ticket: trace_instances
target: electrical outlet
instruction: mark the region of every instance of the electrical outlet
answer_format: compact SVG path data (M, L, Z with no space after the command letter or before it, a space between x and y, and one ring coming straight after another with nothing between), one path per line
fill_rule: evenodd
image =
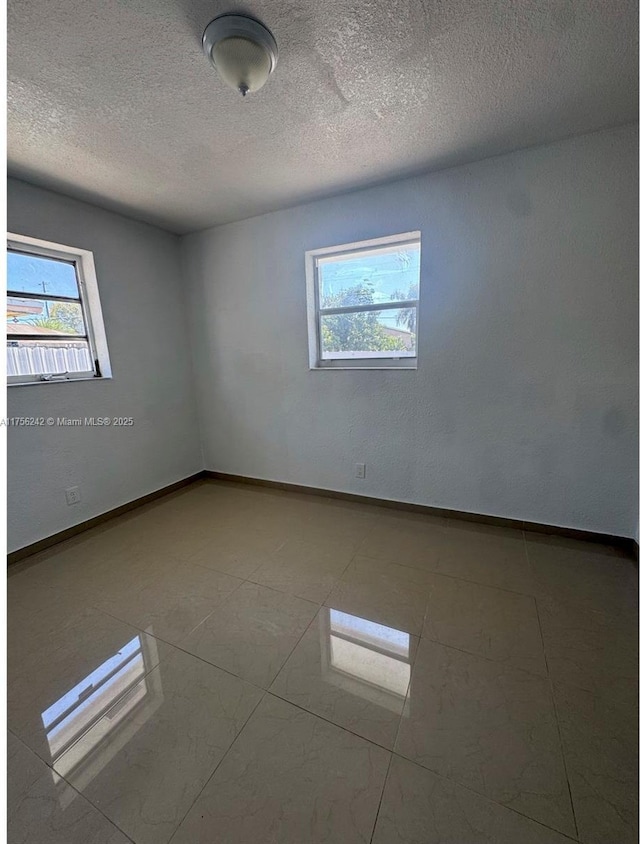
M65 490L66 501L68 505L73 505L81 502L81 498L80 489L78 485Z
M363 479L365 478L366 468L366 464L362 463L355 463L355 474L356 478Z

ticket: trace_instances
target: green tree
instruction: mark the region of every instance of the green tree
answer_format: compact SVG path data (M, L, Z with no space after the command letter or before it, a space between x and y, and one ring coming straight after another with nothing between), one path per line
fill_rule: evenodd
M68 331L69 333L80 334L85 334L84 323L80 306L74 303L60 302L54 302L51 307L50 312L52 318L59 321L63 326L62 330Z
M377 321L381 311L367 311L356 313L336 314L323 317L322 324L322 340L323 350L327 352L352 351L401 351L406 349L401 339L387 336L383 326ZM324 298L323 306L328 308L374 304L373 286L365 280L364 282Z
M407 308L399 310L396 320L396 325L406 327L409 332L413 335L415 340L417 313L417 308ZM407 291L396 290L391 295L391 300L404 301L414 299L418 299L419 295L418 283L409 286Z
M46 317L40 317L31 321L31 324L40 327L72 334L84 334L84 325L80 307L74 303L58 302L53 302L49 309L49 315Z

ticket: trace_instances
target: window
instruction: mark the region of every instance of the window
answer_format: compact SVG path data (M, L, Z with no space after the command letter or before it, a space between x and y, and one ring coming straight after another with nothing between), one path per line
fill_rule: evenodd
M310 368L375 368L398 367L415 369L417 364L418 312L420 284L420 232L413 232L352 244L308 251L306 258Z
M85 250L65 247L19 235L9 235L7 257L7 384L21 384L82 379L111 376L110 366L92 253Z

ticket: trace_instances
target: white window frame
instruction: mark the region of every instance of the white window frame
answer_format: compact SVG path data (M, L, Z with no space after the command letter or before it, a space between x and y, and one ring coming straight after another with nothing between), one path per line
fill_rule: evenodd
M10 233L7 237L7 250L37 257L52 259L74 264L80 303L93 365L91 370L80 372L7 376L7 386L20 386L32 384L53 383L111 378L112 374L106 336L99 295L94 259L91 251L59 244L19 234ZM23 296L19 291L11 291L12 295ZM7 284L5 292L9 291L9 280L7 275Z
M417 299L392 301L380 304L341 307L337 308L320 308L318 260L324 257L331 256L339 257L372 251L379 252L387 245L390 251L395 251L404 244L417 244L421 247L421 231L414 231L362 241L305 251L305 262L307 293L307 312L309 347L309 369L314 370L375 369L396 369L417 370L419 307L420 295ZM384 356L379 356L373 353L363 353L363 357L350 357L339 359L322 360L321 339L321 316L339 313L354 313L383 310L396 310L408 307L416 307L415 355L394 356L392 352ZM418 288L420 294L421 284L421 273L419 273Z

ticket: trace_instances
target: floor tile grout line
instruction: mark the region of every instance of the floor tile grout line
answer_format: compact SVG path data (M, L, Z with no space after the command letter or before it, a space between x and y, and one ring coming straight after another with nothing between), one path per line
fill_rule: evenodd
M213 571L214 573L226 575L240 581L233 589L226 593L220 603L215 606L199 623L183 637L185 639L213 616L218 611L224 608L228 600L241 588L243 584L248 584L270 590L279 594L285 594L291 597L316 606L320 609L323 605L305 598L301 598L286 592L233 575L203 566L198 566L204 570ZM155 633L151 634L145 629L140 626L122 618L110 612L95 604L90 604L91 608L120 622L154 637L175 648L182 650L186 653L190 653L167 639Z
M566 838L567 840L581 844L580 839L559 830L510 806L508 806L496 800L485 793L472 788L466 784L443 774L438 771L423 764L393 749L392 754L419 767L452 784L476 795L493 804L518 815L557 834Z
M52 773L64 781L69 788L84 800L102 816L107 822L121 833L132 844L136 844L133 838L127 833L113 820L106 815L86 794L79 790L64 776L57 771L54 766L45 760L34 750L18 735L12 729L7 728L10 733L30 752ZM31 789L37 780L37 778L26 790L26 794ZM7 821L9 819L7 810Z
M534 598L536 614L544 658L549 679L549 685L561 754L572 813L573 821L576 834L576 839L580 837L574 802L568 770L563 738L555 695L555 691L547 657L545 639L539 612L538 599ZM525 553L530 567L532 569L526 537L523 530L523 536L525 547Z
M269 692L269 687L263 687L248 679L204 658L192 652L187 650L179 644L170 641L155 633L149 633L146 629L123 620L103 610L98 611L145 634L180 652L243 682L248 684L262 692ZM289 659L305 634L318 615L323 606L307 600L307 603L312 603L317 607L316 611L296 642L291 652L285 662ZM187 634L184 638L185 639L189 636L210 618L218 608L216 608L202 621ZM161 664L161 660L159 660L156 666L144 675L145 676ZM171 653L164 661L165 663L173 657ZM277 677L282 669L278 669ZM275 676L271 682L275 682ZM271 587L263 587L262 588L268 589ZM288 594L279 592L277 594Z
M552 678L549 669L543 632L539 612L538 604L536 599L536 610L545 660L549 677L549 682L550 692L553 708L564 771L565 775L574 824L576 831L576 836L579 840L580 835L570 780L563 737L555 694L555 690Z
M467 650L424 634L424 624L428 614L428 601L427 603L427 607L423 615L421 627L421 632L417 633L409 631L403 631L419 639L423 638L427 640L458 651L464 653L498 664L504 664L501 660L497 660L482 654ZM523 597L532 599L535 604L535 596L524 593L515 592L512 590L507 590L500 587L496 587L478 583L475 581L470 581L451 575L444 575L437 572L425 572L427 573L445 577L451 580L460 580L461 582L468 583L491 589L496 589ZM303 598L298 595L294 595L287 591L263 584L257 582L250 579L250 576L242 582L248 583L278 592L280 594L288 595L307 602L317 604L317 601L311 601L307 598ZM534 676L548 676L548 668L547 671L547 675L541 675L534 671L515 665L505 665L506 668L509 668L523 671ZM215 607L209 615L198 624L194 630L205 622L220 609L225 605L221 603L219 606ZM331 605L326 603L330 598L336 587L335 585L330 591L328 596L325 598L323 603L319 605L319 608L326 607L331 608ZM343 574L351 564L357 553L355 553L354 556L344 569ZM241 584L229 593L229 596L233 594L243 584ZM342 575L335 584L337 586L342 578ZM287 658L287 663L292 655L293 651ZM411 570L420 571L417 569L413 569ZM298 640L295 647L299 644ZM372 560L376 558L368 558ZM313 622L313 618L309 625ZM402 565L400 564L392 564L395 565ZM170 641L168 644L172 644Z
M246 582L283 594L311 603L318 604L320 607L325 606L324 600L325 602L334 590L336 585L340 581L351 564L356 554L354 552L336 579L336 583L331 587L327 596L322 602L314 601L308 598L304 598L287 590L264 584L250 579L256 574L258 570L257 568L246 580Z
M395 753L399 738L401 725L402 726L408 699L410 697L413 680L411 671L409 681L407 685L407 689L403 703L397 728L391 750L392 754ZM418 651L421 642L421 638L419 638L415 649L413 665L414 665L417 659Z
M419 571L428 574L451 578L457 580L482 586L497 589L519 595L536 597L530 593L520 592L491 584L487 584L439 571L435 570L418 568L404 563L399 563L386 559L382 559L363 554L360 554L360 548L368 536L365 535L349 559L342 572L341 577L354 560L356 556L362 556L375 561L410 569L414 571ZM249 580L251 583L250 578L255 572L253 572L247 577L242 578L235 574L211 567L200 564L192 561L192 557L196 556L200 551L196 550L188 557L177 556L175 561L179 563L188 563L199 567L242 580ZM279 545L277 550L281 549L290 539L286 539ZM309 542L311 546L317 543ZM284 590L274 590L278 592ZM265 587L269 589L274 587Z
M282 594L316 605L318 608L315 614L296 643L296 644L284 663L286 664L290 659L302 638L319 613L320 609L330 606L326 604L319 604L308 599L297 596L290 595L290 593L248 580L243 580L235 578L242 581L230 591L219 605L213 608L211 612L194 627L184 638L190 635L214 615L218 611L224 608L226 601L241 587L243 583L248 583ZM250 682L240 675L236 674L189 651L174 642L172 642L156 633L151 633L146 629L130 621L117 616L97 605L91 605L91 608L98 612L148 635L184 653L194 657L227 673L245 682ZM504 665L500 660L496 660L482 654L476 653L429 636L424 635L424 621L428 613L428 607L423 616L421 632L417 633L406 631L412 636L419 640L423 639L457 651L492 663ZM519 670L536 677L544 676L519 666L505 665L506 670ZM264 688L252 683L257 688L263 689ZM278 674L282 671L283 665Z
M180 828L213 777L249 723L268 692L261 689L262 694L249 714L244 723L214 768L211 773L175 828L166 844L171 844Z
M365 534L359 543L351 559L349 565L355 557L359 555L362 547L373 531L375 527L371 527L367 529Z
M146 634L168 646L180 652L241 681L250 685L257 690L264 692L267 690L253 682L244 678L237 674L235 674L229 670L207 660L191 652L186 650L182 647L163 638L156 634L151 634L143 628L133 625L128 622L124 622L135 628L137 630ZM159 667L162 662L166 663L175 656L171 654L163 661L159 660L156 666L143 676L147 676L151 671ZM110 615L115 621L122 621L118 617Z
M229 599L248 581L236 577L236 579L240 581L231 591L225 594L220 602L214 606L210 612L183 637L184 639L193 634L196 630L213 616L216 612L224 607ZM158 636L163 641L167 641L167 643L176 647L176 645ZM216 573L222 573L215 570ZM227 576L235 577L231 575Z
M506 664L502 661L471 651L458 647L423 634L417 638L421 641L426 641L444 647L489 663L501 666L507 671L517 671L522 672L532 677L543 680L551 680L547 670L546 674L537 673L527 668L524 668L518 665L512 665Z
M403 563L394 562L388 559L383 559L366 555L356 555L372 561L389 565L397 566L401 568L405 568L428 575L436 576L456 580L474 585L505 592L523 597L535 598L535 594L530 592L522 592L504 587L465 578L455 575L433 569L428 569L420 568Z
M390 771L391 765L393 761L393 750L389 754L389 758L381 791L375 816L369 841L369 844L373 844L373 842L377 825L384 798L386 787Z
M549 687L551 694L551 702L553 706L553 713L556 723L556 728L558 732L558 741L560 745L560 754L562 757L562 765L569 795L569 802L571 805L571 813L573 816L573 822L576 832L576 838L580 838L580 832L578 826L578 820L574 803L566 756L558 712L558 706L556 702L556 696L548 660L547 655L547 649L540 619L540 608L538 605L538 599L534 598L536 610L536 616L538 620L538 628L540 632L540 640L542 643L542 650L549 680ZM523 529L524 547L528 562L533 574L533 568L529 554L529 548L527 542L527 538Z
M302 640L309 630L312 624L314 623L324 606L320 605L313 617L309 622L281 666L265 691L269 692L280 675L282 673L300 644Z
M451 575L436 571L434 572L428 572L431 574L440 576L444 577L448 577L455 580L459 580L462 582L473 583L477 583L477 585L486 587L487 588L492 588L499 589L502 591L510 592L513 594L517 594L533 598L535 603L538 623L538 625L542 639L543 645L543 649L545 660L545 664L547 664L547 674L548 672L548 664L546 656L546 651L544 643L544 638L542 635L542 631L541 627L539 609L538 604L538 600L535 594L531 595L532 594L526 593L514 592L514 590L509 590L502 587L493 586L489 584L478 583L475 581L469 581L464 578L456 577L455 575ZM477 654L454 647L456 646L446 644L422 635L422 630L420 635L413 634L417 639L419 644L420 638L425 638L426 640L433 641L437 642L445 647L449 647L458 650L462 651L464 653L469 653L470 655L478 657L482 659L486 659L493 662L499 662L496 660L492 660L488 657L484 657L483 655ZM233 575L228 572L223 572L216 569L212 569L215 571L228 576L234 577L241 581L226 597L227 598L231 596L242 584L242 582L254 582L247 578L238 578L237 575ZM287 662L288 662L296 648L298 647L299 643L307 631L309 626L311 625L318 614L322 605L320 605L316 611L316 613L304 632L301 634L300 638L285 661L285 666ZM128 625L137 629L142 629L133 625L129 622L118 618L110 613L106 612L98 607L95 608L100 612L106 615L110 615L111 617L123 622L123 623ZM268 689L264 689L256 685L255 688L259 689L262 693L260 700L263 700L265 694L270 694L276 697L280 697L279 695L275 694ZM201 659L194 654L193 654L188 651L186 651L178 645L176 645L170 642L166 643L177 650L181 650L189 655L198 659ZM554 700L554 712L559 733L561 745L562 745L562 737L561 732L559 728L559 720L557 714L557 709L555 703L555 697ZM210 663L206 660L201 660L209 665L213 665L219 670L223 671L228 674L232 674L230 675L236 677L238 676L231 673L233 672L229 672L224 669L214 665L213 663ZM527 554L527 559L530 566L530 562L528 552L526 539L524 535L524 529L522 532L523 538L525 545L525 551ZM348 563L343 571L343 575L355 557L358 553L357 549L350 559L350 562ZM327 721L327 722L344 730L347 732L354 732L339 725L335 724L327 719L321 719ZM207 617L208 618L218 609L224 605L224 601L219 607L214 608L210 614L200 623L204 623ZM265 586L262 584L257 584L264 588L272 589L275 591L280 592L283 590L273 589L274 587ZM567 770L566 767L566 760L564 756L564 749L562 748L563 761L565 765L565 774ZM162 641L167 641L154 634L146 634L152 636ZM514 811L518 814L523 814L509 807L504 806L504 807L510 811ZM468 788L465 786L460 783L458 783L454 780L451 781L456 783L456 784L463 788ZM280 698L286 701L291 705L297 706L290 701L285 698ZM358 548L359 549L361 547L365 540L366 539L362 539ZM567 775L567 779L569 791L571 797L570 785L568 781L568 773ZM534 819L529 819L539 824L540 822ZM405 698L405 703L403 703L403 711L406 704L406 696ZM311 712L314 715L319 718L323 717ZM305 711L309 711L302 707L297 707ZM276 676L277 678L282 670L281 668L280 670ZM404 566L405 568L415 568L410 566ZM246 682L250 682L242 678L238 678ZM485 795L481 795L486 799L490 799ZM398 565L403 566L400 562L400 564L397 563L393 565ZM401 754L395 754L403 758L407 758L401 756ZM244 728L246 724L241 728L240 733ZM504 804L497 803L497 805L503 806ZM562 836L567 835L564 833L560 833ZM551 686L553 690L553 682L551 682ZM574 824L575 822L575 810L574 812ZM358 736L357 732L352 734ZM204 569L208 568L207 566L203 566ZM190 562L192 561L186 560L184 562ZM284 592L282 594L288 594L290 593ZM247 721L251 718L251 714L247 720ZM371 741L368 739L363 739L366 741ZM524 815L522 817L528 817L530 816ZM576 835L577 833L577 823L576 825ZM318 602L316 602L309 602L314 604ZM256 705L256 708L259 704L259 701ZM384 749L388 751L388 748L382 748ZM198 565L197 563L193 563L191 564ZM372 744L376 744L375 742L371 742ZM375 831L375 823L374 825L374 833ZM276 677L275 679L271 682L275 682ZM38 760L41 757L37 756ZM545 823L540 825L545 826ZM573 808L573 801L572 803L572 810ZM41 562L47 562L45 561L38 561ZM527 670L525 669L518 669L521 670ZM160 662L159 660L158 664L159 666ZM20 738L17 735L16 738ZM396 753L393 750L392 753ZM383 794L384 792L384 786L383 788ZM490 801L492 802L498 802L496 801ZM111 820L110 823L114 823ZM551 826L549 829L553 829ZM307 599L301 599L304 600L309 600ZM174 831L172 838L175 833ZM418 570L417 568L413 570ZM538 674L534 676L539 676ZM359 736L361 738L365 737ZM213 776L214 771L211 776ZM378 812L380 808L379 805ZM437 774L438 776L442 775ZM235 738L233 743L235 742ZM380 747L382 746L376 745ZM46 762L43 764L47 764ZM21 739L18 740L22 741ZM386 777L385 782L386 784ZM423 622L424 625L424 619ZM471 791L473 790L469 789Z
M494 800L487 795L474 790L452 778L445 776L413 759L402 754L397 750L399 737L407 701L410 697L411 685L410 681L403 705L402 711L395 740L393 745L392 754L418 765L418 766L430 771L437 776L442 778L458 786L468 790L488 800L496 805L500 806L506 810L511 811L533 822L549 829L555 832L567 837L567 840L578 841L577 825L575 819L575 813L573 813L573 803L571 799L572 812L574 821L574 827L576 831L576 838L573 838L558 830L543 823L536 819L532 818L525 814L511 807ZM544 650L544 645L537 607L537 603L534 598L536 613L543 649L543 653L547 667L547 675L546 677L529 672L525 672L539 679L546 680L550 686L552 685L548 672L548 667L546 659L546 654ZM497 661L489 659L478 654L473 654L469 652L437 641L424 636L419 637L418 648L422 639L430 641L445 647L450 647L463 653L469 654L476 657L483 658L491 662L497 662ZM557 722L557 715L555 711L555 701L554 703L554 713L559 734L559 726ZM561 754L563 757L563 764L564 762L564 754L561 745ZM372 844L373 836L372 837L370 844ZM570 798L571 797L571 793L569 789ZM416 660L417 658L417 650L416 652ZM518 669L522 671L526 669ZM386 779L385 781L385 788L386 786Z
M317 718L325 723L345 732L382 750L388 753L393 753L391 749L349 728L330 720L325 716L305 707L270 689L266 689L265 692L275 698L294 707L299 710L307 714Z
M258 685L238 674L236 674L225 668L185 649L179 644L172 642L158 634L154 633L149 633L146 629L131 623L103 610L96 607L91 607L112 618L160 641L167 645L199 660L245 682L247 682L264 691L270 691L272 685L291 658L306 633L315 620L322 609L329 609L333 608L324 604L319 605L306 599L297 598L297 596L289 596L295 597L299 600L304 600L317 606L317 611L305 628L290 653L272 681L270 686L266 688ZM401 631L418 640L416 647L416 653L421 640L424 640L443 647L448 648L475 658L494 664L501 665L507 670L520 671L539 679L550 679L550 674L543 675L517 665L506 665L500 660L493 659L482 654L467 650L432 637L424 635L424 631L418 634L407 631ZM184 638L185 639L189 636L215 614L216 611L224 606L223 604L215 608L208 616L196 625ZM262 584L254 584L250 581L245 581L266 589L271 589L271 587L262 586ZM289 594L274 589L279 594ZM240 588L236 587L233 591Z
M376 816L376 823L391 763L392 763L393 755L410 762L444 780L450 782L456 786L475 794L493 804L499 806L507 811L511 811L526 819L565 837L571 841L580 843L578 838L574 838L554 828L511 807L497 801L482 792L476 790L461 782L424 765L416 760L402 754L395 749L397 742L397 735L395 741L393 750L383 746L372 740L364 737L343 726L337 724L320 715L305 708L269 690L253 685L261 694L260 698L249 715L245 723L229 747L225 752L189 808L172 834L167 844L171 843L180 826L195 803L208 784L220 765L247 725L257 708L264 699L267 694L290 705L306 714L316 717L333 727L347 733L380 749L390 754L389 767L381 795L380 802ZM53 767L46 762L17 736L16 736L22 743L26 747L41 761L51 770L55 771ZM81 792L77 792L87 800L95 808L111 823L119 829L121 829L109 818ZM403 714L408 696L407 693L403 707ZM68 782L63 776L64 782ZM130 837L124 833L128 839ZM230 675L235 677L238 675ZM373 840L373 832L371 840ZM76 791L78 790L71 786ZM57 775L60 776L56 770Z
M228 575L240 581L230 592L226 594L222 602L211 610L212 611L194 627L186 636L190 635L210 618L218 611L224 608L226 602L244 583L248 583L282 594L289 595L295 598L318 606L318 610L294 647L294 651L310 625L312 624L320 609L330 605L324 604L317 604L317 602L295 595L290 595L290 593L246 579L239 578L232 575ZM418 639L424 639L454 650L494 663L504 665L501 661L494 659L483 654L476 653L432 637L424 635L424 622L428 613L428 605L427 609L423 615L423 620L420 634L412 632L408 634ZM136 629L188 654L200 658L176 644L168 640L157 634L150 633L145 629L134 623L133 625L131 621L119 617L97 605L91 605L93 609L120 622ZM525 668L515 665L505 665L506 669L512 669L519 670L537 677L544 676ZM225 671L235 677L249 682L244 678L217 665L201 658L206 663ZM442 575L454 580L461 580L463 579L448 575ZM212 570L217 573L224 574L229 574L218 570ZM288 662L293 653L293 650L286 660ZM535 596L523 596L533 598L535 603ZM212 571L206 567L202 567L207 570ZM547 668L547 676L550 676ZM489 588L500 588L498 587L486 587ZM501 590L510 592L512 590ZM263 688L257 685L256 688ZM346 570L350 564L347 564ZM330 597L331 593L329 595L326 600ZM514 594L522 594L520 593L511 593ZM537 603L536 605L536 613L537 611ZM279 674L282 669L277 673Z
M45 760L41 757L39 753L32 748L22 739L20 735L7 725L7 733L11 734L14 739L18 741L23 749L24 749L36 758L36 760L46 767L49 771L53 772L53 767ZM23 791L21 798L33 787L40 777L41 773L38 773L35 778ZM5 793L6 813L6 822L9 818L8 794ZM7 749L7 757L6 761L7 767L7 787L9 778L8 761L8 747Z
M65 755L74 747L114 708L119 705L124 698L131 693L132 689L147 678L151 674L163 664L164 666L174 658L174 654L170 653L167 657L163 658L158 657L157 663L146 670L133 686L123 690L117 698L111 702L105 711L100 715L98 719L89 724L85 730L66 748L60 758ZM175 646L161 638L150 633L146 630L134 625L95 607L91 607L96 611L130 627L137 631L170 647L175 648ZM60 776L62 776L52 764L50 767Z
M495 589L512 594L530 598L540 598L535 593L527 592L520 592L491 584L472 580L454 575L431 569L427 570L407 565L403 563L396 563L386 559L382 560L378 558L366 556L367 558L373 561L395 566L426 574L433 576L448 578L490 589ZM250 579L256 572L252 572L248 577L238 577L238 575L208 566L204 566L198 563L194 563L189 559L176 558L176 562L181 563L188 563L197 567L240 580L244 582L249 582L287 594L292 594L284 590L258 583ZM340 575L338 576L337 583L341 581L345 573L354 560L356 556L365 556L354 553ZM293 595L303 600L310 600L297 595ZM605 613L608 617L612 617L610 613ZM48 561L44 560L40 563L45 563ZM312 603L317 603L317 601L312 601ZM336 587L334 586L331 591Z
M363 736L356 732L334 722L318 713L304 707L271 690L271 687L279 675L297 647L302 638L306 633L308 629L314 621L323 605L318 605L318 609L300 637L280 670L268 688L265 688L256 684L249 680L222 667L186 650L179 645L168 641L160 636L150 633L146 630L121 619L103 610L98 609L99 612L142 632L162 642L170 647L180 651L185 654L221 671L224 673L252 686L254 688L260 692L264 693L268 693L314 716L319 718L324 721L348 732L359 738L368 741L384 750L389 751L389 748L379 744L372 740ZM421 639L432 642L441 646L449 648L476 658L497 664L501 664L497 660L493 660L483 655L464 650L438 640L432 639L423 635L409 634L418 640L418 647ZM506 666L507 670L519 670L539 679L549 679L517 666ZM146 672L145 676L161 664L160 659L157 665L148 672ZM406 704L406 695L403 704L403 711ZM396 734L396 741L397 739L397 735L401 721L400 720ZM164 663L171 658L171 654L169 657L165 658ZM457 782L456 780L452 780L452 782ZM271 587L263 587L267 589ZM398 752L394 750L390 752ZM41 758L37 753L39 759ZM214 610L210 615L213 614Z
M301 596L285 589L280 589L274 586L264 584L254 580L247 579L247 583L267 589L283 595L287 595L293 598L322 606L325 603L312 600L308 598L301 597ZM330 592L334 590L332 585ZM339 577L336 583L341 579Z
M257 586L263 589L266 589L270 591L275 592L281 595L286 595L291 598L321 607L322 603L305 598L302 597L283 590L278 589L275 587L256 582L249 579L244 581L244 582L253 586Z

